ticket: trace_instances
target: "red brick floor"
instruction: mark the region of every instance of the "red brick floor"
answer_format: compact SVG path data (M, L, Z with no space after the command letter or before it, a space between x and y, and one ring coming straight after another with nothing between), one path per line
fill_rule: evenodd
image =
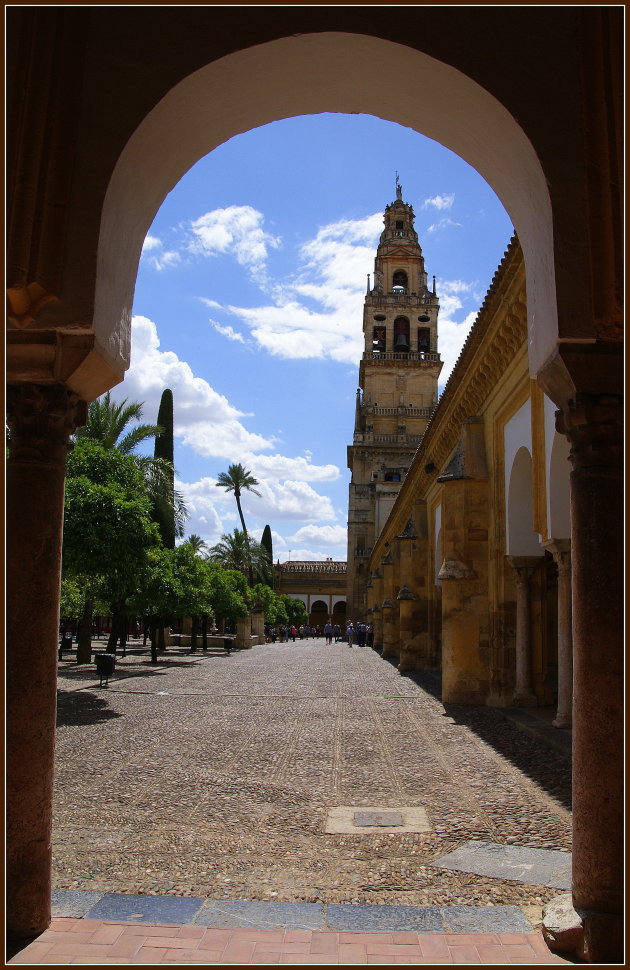
M48 929L9 960L8 964L53 965L162 964L245 964L340 965L371 964L384 966L409 965L499 964L510 965L554 964L571 962L551 953L538 933L443 934L407 932L379 932L375 933L230 928L225 929L191 925L154 925L67 918L55 918Z

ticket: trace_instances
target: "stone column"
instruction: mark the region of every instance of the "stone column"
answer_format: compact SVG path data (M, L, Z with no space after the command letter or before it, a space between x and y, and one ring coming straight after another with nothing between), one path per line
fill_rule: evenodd
M402 675L416 668L415 655L410 645L414 635L413 624L414 595L407 586L402 586L397 596L399 606L400 628L400 652L398 670Z
M373 646L377 651L382 652L383 644L383 631L382 602L384 597L383 590L383 580L382 569L380 565L372 575L373 589L373 619L374 631Z
M624 705L623 546L623 399L621 395L576 394L574 400L557 415L557 431L567 434L571 447L571 528L574 689L573 712L573 828L572 885L574 907L583 911L586 948L590 962L617 962L623 952L624 823L623 802Z
M381 606L378 604L374 604L372 611L373 637L373 650L382 651L382 638L383 634L382 613Z
M397 635L396 612L394 603L392 599L388 598L383 600L382 609L382 654L383 658L396 655L397 651Z
M552 540L543 544L552 554L558 569L558 697L557 713L552 725L559 728L570 728L572 723L573 673L572 613L571 604L571 557L569 540Z
M22 383L7 387L7 419L11 434L7 474L7 574L6 725L7 784L6 795L7 829L7 929L18 936L36 935L48 927L51 917L51 828L56 708L56 681L65 468L71 433L86 421L86 403L61 384L43 385Z
M395 585L396 581L396 572L393 553L391 548L382 563L383 577L383 586L384 598L382 604L383 627L382 654L383 658L397 655L399 651L398 622L398 612L395 601L396 591Z
M517 600L516 607L516 682L512 703L519 707L535 707L538 703L532 684L533 680L533 672L530 631L530 580L535 570L542 561L541 557L519 556L507 556L508 560L516 575Z
M249 649L252 645L251 632L252 634L252 618L250 613L243 617L237 617L236 624L236 637L234 641L235 648L240 649Z

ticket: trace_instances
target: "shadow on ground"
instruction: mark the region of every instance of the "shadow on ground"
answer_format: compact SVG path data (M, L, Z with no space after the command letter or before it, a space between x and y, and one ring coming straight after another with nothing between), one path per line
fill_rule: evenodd
M124 716L111 710L107 700L89 691L73 691L68 693L60 691L57 697L57 726L82 726L99 723Z
M452 718L454 722L467 727L570 811L572 803L571 784L571 762L543 740L533 737L505 719L499 708L450 704L445 704L443 716ZM441 703L441 683L439 675L426 672L406 674L411 680ZM393 666L397 668L397 659L383 658Z

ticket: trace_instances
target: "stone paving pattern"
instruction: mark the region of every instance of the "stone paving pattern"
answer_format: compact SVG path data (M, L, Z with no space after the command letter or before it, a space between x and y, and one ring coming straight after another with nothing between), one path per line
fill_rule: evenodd
M519 905L530 916L559 890L438 867L438 859L472 841L570 851L570 766L566 758L522 732L494 709L442 705L431 692L431 684L402 676L374 651L311 640L291 644L260 645L244 652L184 655L171 650L155 669L144 654L121 659L109 688L99 689L93 668L60 663L53 887L111 893L173 895L215 899L426 906ZM428 833L324 834L329 809L342 804L392 811L411 805L424 806L434 829Z

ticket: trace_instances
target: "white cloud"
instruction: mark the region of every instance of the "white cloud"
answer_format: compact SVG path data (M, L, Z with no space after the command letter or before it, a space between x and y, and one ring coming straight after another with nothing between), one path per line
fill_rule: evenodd
M326 548L330 548L338 546L346 547L347 543L347 529L339 525L327 526L321 526L309 525L301 528L293 535L288 537L287 541L297 543L307 543L316 546L321 546Z
M356 365L363 350L361 323L367 275L373 268L374 251L383 222L382 214L378 213L359 220L343 220L321 227L314 238L305 242L300 251L301 263L298 275L294 280L267 286L274 302L254 308L228 305L224 309L248 327L256 343L273 355L288 359L325 358Z
M269 248L279 248L281 240L263 229L264 215L250 206L235 206L209 211L191 223L192 238L188 243L188 251L196 255L213 256L229 253L235 255L239 264L247 268L253 278L262 284L266 278L266 266Z
M154 237L148 234L145 238L142 248L142 253L148 252L158 248L162 248L162 242L158 237Z
M233 341L239 342L244 344L245 340L241 333L237 332L229 325L223 326L214 320L210 320L213 327L218 333Z
M163 242L157 237L146 235L142 249L141 258L153 266L156 270L160 271L165 268L177 265L181 262L181 258L180 253L174 250L164 251Z
M271 448L274 442L261 435L248 431L240 419L248 416L230 404L224 396L218 393L203 379L195 376L189 364L179 359L174 352L161 350L155 323L143 316L135 316L132 321L132 353L131 366L122 385L115 389L114 397L118 400L124 397L145 402L145 420L157 414L162 391L167 387L173 391L174 402L175 434L200 455L231 458L240 453L253 453Z
M330 521L336 518L330 498L319 494L305 482L287 480L283 482L261 481L257 489L261 494L260 498L246 494L242 498L243 509L248 509L249 514L265 520L290 520L311 522Z
M340 470L338 466L332 464L320 465L313 465L310 460L311 456L291 458L278 454L270 455L252 454L243 455L241 460L256 478L263 479L270 478L274 480L292 479L302 481L337 481L340 476Z
M450 209L454 202L456 194L452 193L447 195L437 195L431 198L425 199L421 208L425 209L432 207L438 210Z
M439 331L438 344L441 357L444 363L439 380L440 389L445 385L457 360L470 329L477 316L477 311L471 311L460 324L449 318L439 320Z
M438 222L431 225L427 228L427 232L432 233L452 226L455 227L461 227L462 224L454 221L448 217L442 219Z

